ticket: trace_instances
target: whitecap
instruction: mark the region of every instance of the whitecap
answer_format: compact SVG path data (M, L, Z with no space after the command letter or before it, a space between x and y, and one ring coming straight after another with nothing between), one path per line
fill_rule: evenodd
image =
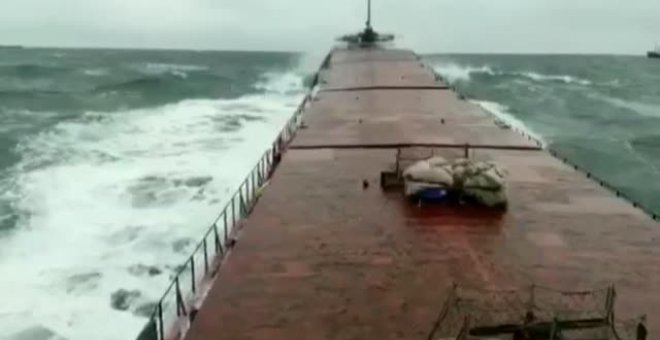
M15 233L1 241L0 273L15 273L0 278L0 289L9 293L0 305L0 327L5 334L13 334L38 323L69 340L87 339L108 340L135 338L146 322L143 313L113 310L109 302L110 296L119 289L139 290L147 301L156 301L169 283L164 275L134 275L126 269L138 262L163 268L179 265L189 254L189 245L179 253L172 252L172 245L183 239L198 240L227 200L271 144L302 98L303 92L293 86L303 82L284 72L285 81L274 76L262 86L276 90L235 99L189 100L158 107L116 112L91 112L77 120L63 121L40 134L23 138L19 144L21 161L8 171L14 189L10 193L0 192L0 199L10 199L13 207L24 214ZM157 204L133 205L131 189L138 183L143 183L145 178L163 178L161 182L141 188L156 196ZM94 282L75 287L75 298L71 296L72 288L69 278L96 272ZM229 131L222 130L226 121L220 117L251 117L241 120L239 128ZM113 332L98 332L106 327L111 319Z
M98 68L96 69L85 69L83 72L84 74L89 76L98 77L103 76L108 74L108 71L105 69Z
M471 66L466 66L453 63L447 63L443 64L438 64L433 66L434 70L441 75L450 83L454 83L458 81L471 81L471 75L481 73L481 74L496 75L497 73L490 67L485 65L477 67Z
M514 74L519 76L528 78L532 80L541 82L544 81L554 81L561 82L569 84L590 85L592 84L591 81L583 79L568 75L550 75L542 74L534 72L517 72L512 74Z
M255 84L255 88L261 90L271 93L286 95L301 93L303 88L302 85L303 80L301 74L293 71L288 71L286 72L272 72L262 75L262 79Z
M445 78L448 82L453 83L460 81L470 81L472 75L481 74L492 76L510 76L524 78L538 82L552 81L557 82L562 82L567 84L592 85L591 81L568 75L550 75L529 71L525 72L513 71L512 72L494 69L491 66L485 65L477 67L461 65L453 63L446 63L444 64L437 64L433 66L434 70Z
M206 66L201 65L181 64L159 63L147 63L140 67L141 71L150 74L163 74L167 73L176 74L184 74L187 72L204 71L210 69Z
M499 103L487 101L472 100L470 101L478 105L515 130L522 132L530 136L541 143L543 145L547 145L541 136L530 128L523 122L509 112L509 108L506 106Z

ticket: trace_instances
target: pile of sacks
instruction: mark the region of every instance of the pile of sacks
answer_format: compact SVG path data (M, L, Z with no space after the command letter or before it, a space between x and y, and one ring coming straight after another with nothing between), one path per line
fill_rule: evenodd
M443 190L473 199L480 203L490 207L501 206L506 206L507 201L505 187L505 171L498 167L494 163L467 159L459 159L452 161L448 161L441 157L434 157L414 163L403 172L403 176L406 196L415 197L430 190Z

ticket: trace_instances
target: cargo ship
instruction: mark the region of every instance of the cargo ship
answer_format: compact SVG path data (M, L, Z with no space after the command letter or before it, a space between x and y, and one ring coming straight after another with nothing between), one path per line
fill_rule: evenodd
M660 309L659 224L616 190L545 147L523 131L516 131L458 93L413 51L381 46L392 39L374 31L369 16L365 30L355 35L342 37L321 64L310 90L280 134L246 178L173 279L138 339L236 340L345 339L658 339L660 320L654 312ZM504 172L498 191L506 196L505 204L491 205L474 197L488 188L469 187L470 178L458 180L459 167L465 177L480 174L466 170L470 165L487 164ZM429 191L409 193L416 180L411 169L440 165L437 169L452 169L451 183L443 187L428 179Z
M660 46L655 46L657 47L653 50L647 52L647 57L650 58L660 58Z

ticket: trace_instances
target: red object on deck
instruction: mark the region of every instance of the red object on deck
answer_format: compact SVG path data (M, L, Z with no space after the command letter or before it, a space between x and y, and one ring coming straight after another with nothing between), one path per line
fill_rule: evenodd
M498 127L492 117L473 104L459 99L454 92L444 89L431 72L410 51L365 49L333 51L329 68L320 73L325 87L334 91L321 92L304 114L305 129L299 131L260 200L242 227L233 250L219 272L185 339L193 340L304 339L425 339L452 283L489 288L505 288L538 283L566 290L617 285L617 316L648 314L650 340L658 336L660 319L653 312L660 309L660 229L652 219L543 150L528 150L538 143L511 130ZM362 148L358 145L404 144L408 143L434 143L509 146L523 150L472 149L472 157L493 160L508 170L508 211L496 212L474 207L420 207L406 200L401 193L382 191L378 185L380 172L393 167L397 149ZM448 155L455 151L445 148L438 153ZM440 88L401 89L407 86Z

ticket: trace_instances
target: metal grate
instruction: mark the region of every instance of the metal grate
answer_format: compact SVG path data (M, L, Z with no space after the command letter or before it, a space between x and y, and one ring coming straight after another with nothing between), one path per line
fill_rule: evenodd
M602 289L583 291L564 291L534 285L524 289L494 291L453 286L427 339L428 340L453 339L515 339L528 337L534 339L566 339L577 340L634 339L638 323L638 319L622 323L614 321L614 307L615 291L613 286Z

